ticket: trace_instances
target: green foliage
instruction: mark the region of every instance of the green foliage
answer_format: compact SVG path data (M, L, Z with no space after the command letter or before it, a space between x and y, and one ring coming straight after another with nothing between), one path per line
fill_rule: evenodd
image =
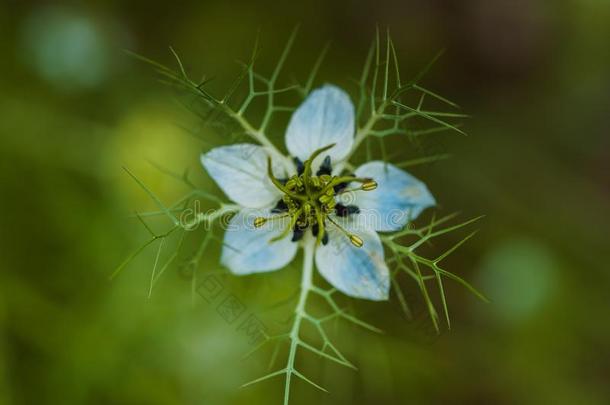
M416 143L419 137L446 130L464 134L458 125L448 120L467 117L460 113L428 109L423 106L429 99L455 109L457 105L421 85L421 81L441 53L410 81L401 81L397 52L388 32L383 47L378 32L366 58L358 83L357 121L358 125L353 152L363 144L367 159L380 158L385 161L395 160L386 153L384 141L389 136L404 136ZM258 52L258 41L250 58L226 93L217 98L207 90L208 80L194 81L188 75L178 54L172 49L178 68L174 70L138 55L136 57L154 66L163 80L195 96L201 103L204 112L196 111L206 125L214 127L227 120L239 129L237 133L269 148L274 157L282 161L287 160L269 140L266 133L274 114L280 111L292 111L293 107L278 104L276 95L287 92L295 92L304 98L312 88L328 47L324 48L304 83L280 87L278 82L296 35L296 28L289 38L270 77L266 77L255 71L254 67ZM274 345L271 365L276 363L280 345L288 343L289 351L283 367L243 385L245 387L280 376L285 378L284 405L288 405L293 376L306 382L321 390L327 391L296 369L296 354L301 349L348 368L356 369L330 339L326 325L332 320L341 319L374 332L382 332L378 328L363 321L337 303L334 289L325 289L313 284L313 241L305 242L302 281L297 305L288 332L268 336L253 352L266 345ZM439 219L433 218L428 225L416 228L411 224L403 230L381 237L388 253L387 262L391 269L393 290L399 304L409 318L411 312L400 286L399 276L403 274L414 280L420 290L435 329L440 332L439 313L431 296L429 282L436 283L446 324L450 328L450 320L443 279L448 278L461 284L482 300L487 299L463 279L441 266L441 262L476 233L471 233L450 249L434 258L426 258L419 250L434 239L472 224L477 218L452 226L440 227L455 217L451 215ZM191 192L168 207L132 173L126 171L157 205L158 211L136 215L152 236L119 266L112 277L116 276L136 256L153 243L159 242L157 254L152 268L149 295L160 277L176 258L186 232L202 223L211 224L224 214L237 210L236 206L225 203L217 197L197 188L189 179L186 173L179 175L157 166L159 170L188 186ZM186 224L179 220L181 213L198 197L219 205L212 213L198 215L193 222ZM194 294L197 284L197 272L200 260L214 234L211 228L205 233L197 251L188 264L192 269L192 289ZM150 229L143 217L162 215L169 219L173 226L165 233L157 234ZM168 236L177 229L182 232L175 251L163 265L159 259ZM400 167L409 167L448 158L447 154L437 154L393 162ZM259 123L254 125L247 115L253 101L260 98L265 100L266 108ZM318 296L326 305L324 316L314 316L308 308L309 295ZM308 341L301 333L301 327L306 324L312 326L323 343L320 347ZM246 96L238 103L235 96L241 87L246 87ZM373 141L378 142L379 156L374 156ZM417 101L414 106L409 105L409 99L414 97ZM352 167L351 163L344 163L339 169ZM421 121L429 125L422 129Z
M456 215L449 215L437 220L434 217L428 225L415 229L407 228L394 234L382 237L383 242L393 256L386 261L395 266L393 285L404 311L409 318L411 312L408 307L396 279L399 273L404 273L416 281L425 302L431 319L437 332L440 330L437 309L431 298L426 281L431 280L436 280L447 325L450 329L450 319L443 284L443 277L447 277L461 284L482 300L487 302L487 298L462 278L440 267L440 263L476 233L476 231L469 234L452 247L434 259L425 258L417 252L418 248L428 243L433 239L467 226L482 218L478 217L453 226L438 229L440 225L452 219ZM402 243L411 236L417 238L411 243ZM431 274L424 273L427 267Z

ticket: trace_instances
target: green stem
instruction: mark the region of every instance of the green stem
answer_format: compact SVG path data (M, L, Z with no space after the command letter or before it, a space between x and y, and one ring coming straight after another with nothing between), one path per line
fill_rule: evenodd
M289 401L291 377L296 371L294 366L296 358L296 354L300 340L299 335L302 320L307 316L305 309L308 295L313 288L312 280L313 272L313 264L315 245L312 237L305 237L303 249L303 266L301 282L301 289L298 302L295 311L295 317L293 325L289 335L290 339L290 348L286 371L285 391L284 400L284 405L288 405Z

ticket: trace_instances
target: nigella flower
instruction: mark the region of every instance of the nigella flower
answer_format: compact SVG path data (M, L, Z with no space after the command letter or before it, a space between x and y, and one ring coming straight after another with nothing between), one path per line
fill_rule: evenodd
M241 275L278 270L293 260L300 245L315 243L315 264L321 275L338 290L352 297L379 300L388 299L390 277L379 232L392 232L400 230L425 209L435 204L435 200L422 182L392 164L380 161L368 162L355 169L354 173L341 172L356 145L354 107L347 94L336 86L326 85L313 91L292 116L284 138L291 157L279 156L267 146L239 144L215 148L201 156L203 166L229 198L242 207L231 220L225 234L221 262L234 273Z

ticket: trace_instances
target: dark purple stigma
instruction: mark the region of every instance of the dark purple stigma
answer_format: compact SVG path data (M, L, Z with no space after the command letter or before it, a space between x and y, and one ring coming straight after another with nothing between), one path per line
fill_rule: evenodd
M332 171L331 160L330 156L327 155L324 159L318 170L316 174L318 176L325 175L331 175Z
M335 207L335 212L337 216L341 217L345 217L352 214L356 214L360 212L360 210L357 206L353 205L345 205L338 203Z
M276 205L271 211L271 213L277 214L278 213L283 213L288 211L288 207L285 202L281 199L280 199Z
M298 157L294 157L293 160L296 167L297 173L300 176L304 171L304 164Z

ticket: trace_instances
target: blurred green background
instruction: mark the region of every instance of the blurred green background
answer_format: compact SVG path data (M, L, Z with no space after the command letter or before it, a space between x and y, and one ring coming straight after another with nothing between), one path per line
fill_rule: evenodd
M346 2L313 1L307 4L262 2L188 1L174 3L153 1L21 2L11 0L0 3L0 174L2 214L0 218L0 404L279 404L284 384L280 379L241 390L239 385L264 373L269 352L241 360L250 347L246 337L220 315L215 305L191 293L191 270L179 265L167 270L149 300L147 296L155 248L147 250L111 283L107 276L149 236L131 214L155 206L121 168L127 166L168 203L187 192L186 187L149 165L149 159L177 172L189 168L198 187L215 187L199 167L198 154L207 147L183 129L197 127L196 117L186 111L176 93L160 83L151 68L126 55L125 48L172 65L168 45L176 47L192 76L215 76L212 89L225 90L239 70L237 59L246 60L260 28L262 71L269 72L291 30L300 22L301 29L283 79L303 78L327 40L332 45L317 82L333 81L357 95L351 79L357 78L377 25L391 29L406 78L412 76L441 48L448 49L423 83L458 103L472 118L465 122L466 138L453 133L431 137L423 152L401 139L392 145L409 156L427 152L452 154L452 159L413 169L431 188L445 213L461 211L466 218L485 213L479 234L448 260L449 269L467 279L489 296L493 303L483 304L461 287L446 282L453 328L435 336L415 287L404 279L415 320L405 321L394 298L388 304L356 303L357 314L385 330L384 336L339 325L337 343L360 370L356 373L308 355L297 359L309 376L330 390L328 395L296 381L291 403L484 404L610 404L609 244L610 214L610 51L610 2L604 0L540 1L514 0ZM269 314L268 303L290 296L299 282L298 266L280 273L242 278L220 275L217 242L197 272L217 274L224 286L273 330L280 328L291 307ZM281 142L285 119L274 124L272 137ZM440 242L439 250L460 239L458 234ZM159 232L168 227L161 219L150 224ZM188 240L184 254L193 253L195 242Z

